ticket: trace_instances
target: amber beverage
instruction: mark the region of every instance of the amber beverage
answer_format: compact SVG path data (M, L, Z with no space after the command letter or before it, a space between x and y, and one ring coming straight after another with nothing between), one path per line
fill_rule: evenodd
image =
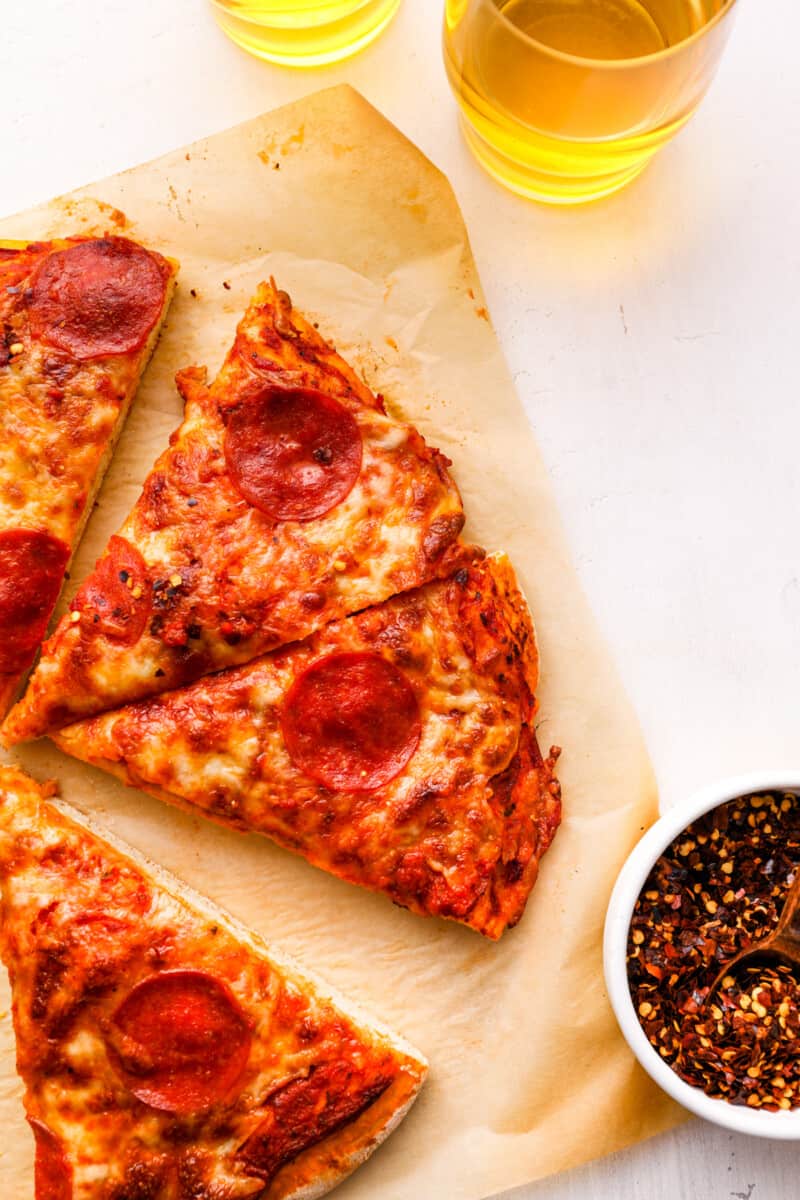
M217 20L228 35L243 48L264 59L289 66L317 66L336 61L363 49L382 32L396 12L402 0L211 0Z
M462 109L464 131L472 150L489 172L510 188L535 200L573 205L610 194L632 180L691 117L712 80L730 30L736 0L446 0L444 51L449 79Z

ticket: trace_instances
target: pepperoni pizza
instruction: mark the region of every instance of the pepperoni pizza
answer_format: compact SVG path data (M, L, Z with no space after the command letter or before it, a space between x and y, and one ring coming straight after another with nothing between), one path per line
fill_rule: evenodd
M0 717L4 716L46 632L70 560L166 312L175 283L178 265L126 238L108 237L0 245Z
M452 576L328 625L305 641L175 691L68 727L54 737L61 749L175 803L239 829L260 832L345 880L387 893L393 901L416 912L454 918L495 939L520 918L560 818L560 792L553 771L558 750L543 760L532 727L538 664L534 632L508 560L498 555L460 569Z
M181 685L212 671L249 661L272 648L304 637L329 622L452 571L467 552L458 540L464 519L461 501L442 454L428 447L417 430L388 414L383 403L293 307L288 295L262 283L238 330L234 345L213 385L208 386L204 369L188 368L177 377L186 405L184 421L144 484L143 493L47 645L26 694L4 726L8 743L30 738L89 715Z
M134 854L97 836L77 813L45 798L53 793L9 767L0 768L0 878L3 892L0 949L12 982L19 1071L25 1084L25 1109L36 1143L35 1200L311 1200L324 1194L364 1160L401 1119L414 1100L426 1073L425 1060L409 1045L348 1007L222 912Z

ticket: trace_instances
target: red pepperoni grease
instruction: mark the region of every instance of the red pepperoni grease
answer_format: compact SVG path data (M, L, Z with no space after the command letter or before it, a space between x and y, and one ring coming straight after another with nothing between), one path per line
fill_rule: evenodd
M93 573L83 582L71 605L72 609L81 613L84 629L102 635L129 646L135 644L143 634L152 606L152 590L143 558L137 549L123 537L115 535L110 538L106 553L98 562Z
M293 683L284 702L281 720L284 739L292 762L307 774L329 788L339 790L370 791L387 784L402 771L418 748L421 730L420 714L416 696L406 676L385 658L369 652L335 653L313 662Z
M49 620L58 597L69 558L69 549L63 541L47 533L35 530L16 529L0 532L0 673L17 673L29 666L45 634Z
M141 347L156 324L162 310L169 271L165 260L126 238L109 237L84 241L49 254L34 273L28 310L31 329L34 336L80 360L90 360L108 355L125 353Z
M308 388L285 388L269 385L240 403L228 416L224 447L228 469L235 487L250 503L276 520L310 521L326 514L349 495L361 471L363 448L357 421L342 404L327 394Z
M201 970L172 970L153 975L138 983L114 1013L108 1047L110 1061L131 1092L144 1103L158 1110L185 1115L200 1112L223 1100L243 1075L248 1061L252 1040L251 1025L228 985Z
M73 1193L71 1168L67 1160L63 1146L55 1134L41 1121L28 1117L28 1122L34 1134L36 1145L35 1170L34 1178L35 1186L35 1200L71 1200Z

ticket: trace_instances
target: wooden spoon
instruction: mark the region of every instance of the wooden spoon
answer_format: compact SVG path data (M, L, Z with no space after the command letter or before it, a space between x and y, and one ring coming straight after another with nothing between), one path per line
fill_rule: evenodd
M739 953L719 970L703 1003L707 1004L725 976L734 972L737 967L751 960L775 959L796 968L800 967L800 867L798 867L791 887L786 898L778 923L773 933Z

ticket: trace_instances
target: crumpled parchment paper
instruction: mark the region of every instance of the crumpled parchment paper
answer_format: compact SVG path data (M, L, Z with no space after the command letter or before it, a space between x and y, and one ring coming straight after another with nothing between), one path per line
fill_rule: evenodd
M536 620L542 660L538 732L543 748L560 744L565 818L521 924L496 946L453 924L419 918L325 875L262 839L243 837L177 812L59 754L48 742L20 748L15 755L38 779L55 775L68 799L223 905L409 1037L431 1060L430 1080L407 1120L383 1148L336 1193L343 1200L472 1200L581 1163L668 1127L679 1112L644 1076L618 1033L603 987L600 934L611 885L628 851L657 813L654 781L636 719L623 693L569 561L549 482L489 320L460 211L446 179L391 125L351 88L328 90L1 223L0 236L23 239L85 231L129 232L182 261L179 291L72 571L71 594L137 497L143 478L181 416L173 373L191 362L217 369L256 282L271 274L396 410L452 458L469 519L467 534L490 549L506 548L517 568ZM4 971L0 993L0 1196L32 1196L32 1140L23 1119Z

